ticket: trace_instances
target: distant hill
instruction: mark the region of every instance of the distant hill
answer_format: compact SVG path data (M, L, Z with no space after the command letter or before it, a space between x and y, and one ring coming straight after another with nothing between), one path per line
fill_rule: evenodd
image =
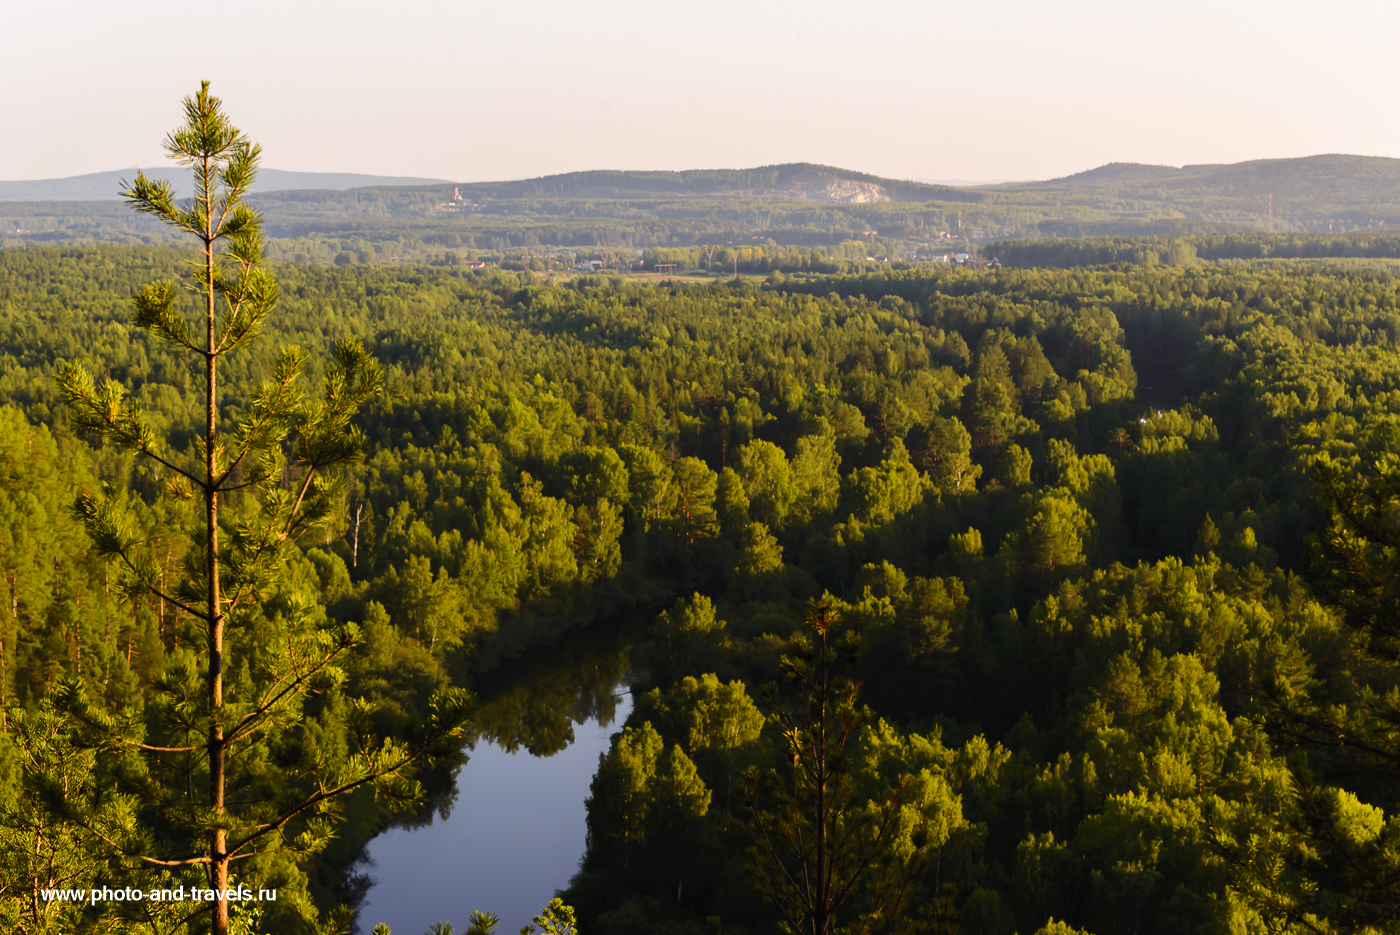
M1062 210L1022 229L1034 236L1132 236L1148 234L1197 234L1261 231L1303 231L1320 233L1393 228L1400 224L1400 159L1334 154L1297 158L1256 160L1232 164L1189 165L1181 167L1113 163L1062 178L995 188L997 198L1047 206L1052 198Z
M833 167L804 163L796 163L737 170L637 171L598 170L562 174L521 181L461 184L463 197L503 199L547 198L712 198L861 204L887 202L982 201L980 193L914 181L893 180Z
M714 198L750 200L807 201L835 204L947 201L975 202L983 199L977 192L914 181L894 180L838 168L803 163L734 170L642 171L614 170L583 171L523 180L457 184L464 199L599 199ZM354 189L431 188L451 194L448 180L338 173L298 172L262 169L252 192L343 191ZM87 201L117 199L122 179L131 180L137 168L57 179L0 182L0 201ZM181 197L189 195L186 173L173 167L145 168L146 175L173 181Z
M969 188L885 178L830 166L796 163L753 168L676 171L583 171L522 180L472 183L358 175L265 170L250 200L262 213L274 255L306 259L419 258L453 252L460 258L574 251L609 253L707 245L818 248L850 256L937 256L999 241L1086 237L1215 236L1268 232L1328 235L1400 230L1400 159L1323 154L1299 159L1260 160L1230 165L1155 166L1116 162L1060 179ZM121 180L135 170L40 182L0 182L0 246L28 243L164 243L170 235L150 218L137 215L116 199Z
M1123 163L1115 163L1059 179L1006 187L1017 190L1070 189L1085 197L1097 188L1103 195L1198 203L1213 198L1264 198L1273 193L1276 209L1285 204L1290 210L1321 204L1361 208L1367 205L1400 205L1400 159L1329 154L1298 158L1259 160L1223 165L1188 165L1180 168Z
M1034 180L1018 179L984 179L980 180L964 179L947 179L915 178L913 181L939 186L966 189L972 189L1029 184L1034 184Z
M66 178L22 181L0 181L0 201L86 201L118 199L122 180L130 181L140 169L131 169L94 173ZM392 177L347 173L302 172L270 169L261 169L251 190L257 192L288 190L342 190L370 186L413 186L440 183L445 180L409 177ZM190 194L187 173L177 168L157 167L144 170L149 177L169 180L176 185L177 196L186 197Z
M1043 188L1080 187L1167 178L1184 171L1173 167L1130 163L1109 163L1094 169L1084 171L1065 177L1044 181L1009 183L1006 188Z

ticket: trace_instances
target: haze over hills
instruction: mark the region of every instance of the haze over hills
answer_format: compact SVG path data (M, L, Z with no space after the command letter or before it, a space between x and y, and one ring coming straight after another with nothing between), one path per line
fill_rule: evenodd
M945 179L917 178L913 180L932 185L957 188L983 188L1025 184L1035 181L1024 179Z
M1232 164L1203 164L1178 167L1132 163L1111 163L1065 177L1042 181L1010 183L1007 188L1077 188L1139 184L1178 189L1247 184L1277 184L1294 186L1297 194L1308 196L1319 190L1336 189L1338 184L1366 180L1378 185L1400 186L1400 159L1336 154L1324 154L1308 157L1255 160Z
M1180 168L1117 162L1060 179L1006 186L1006 195L1016 197L1017 193L1052 192L1083 202L1133 201L1156 204L1190 216L1232 210L1253 214L1266 213L1271 194L1276 222L1305 224L1318 217L1346 215L1353 226L1386 226L1400 210L1400 159L1330 154L1299 158L1258 160L1226 165L1188 165Z
M933 185L917 181L893 180L839 168L807 163L796 163L737 170L719 169L676 171L618 171L602 170L568 173L521 181L463 184L461 193L477 198L709 198L847 203L958 201L979 201L978 196L943 185Z
M1134 163L1109 163L1099 167L1056 179L1007 183L1007 188L1048 188L1077 187L1143 181L1171 177L1187 170L1173 167Z
M1122 163L1110 164L1060 179L1004 187L1002 198L1054 197L1067 204L1106 208L1120 214L1135 209L1160 216L1205 220L1236 230L1325 231L1340 224L1346 230L1394 228L1400 221L1400 159L1333 154L1297 158L1256 160L1234 164L1173 167ZM1117 233L1108 229L1081 233Z
M265 170L249 200L263 212L272 254L321 262L344 254L371 262L428 258L453 251L464 257L559 250L609 251L739 244L826 251L849 257L934 255L995 240L1056 237L1198 235L1259 232L1347 233L1400 228L1400 159L1324 155L1220 165L1175 167L1114 163L1061 179L966 188L891 179L808 162L734 170L647 171L584 171L523 180L472 183ZM163 243L159 225L133 214L114 196L128 170L39 183L0 183L0 245L37 242ZM86 191L105 200L71 201Z
M0 201L84 201L118 199L122 180L131 180L138 171L144 171L149 177L168 180L175 184L177 197L188 197L190 190L187 172L178 168L162 166L141 170L136 168L94 173L65 178L19 181L0 181ZM250 191L257 192L292 189L344 190L367 186L411 186L437 183L445 180L410 177L393 177L348 173L303 172L263 168Z
M702 197L859 203L898 201L977 200L946 185L933 185L918 181L891 180L838 168L802 163L737 170L715 169L668 171L593 170L560 174L532 179L459 184L464 197L500 199L535 198L609 198ZM69 178L0 182L0 201L84 201L117 199L122 180L130 180L137 171L175 183L178 197L187 197L190 192L188 173L172 166L93 173ZM251 192L294 191L344 191L359 188L395 188L453 185L449 180L345 173L299 172L263 168Z

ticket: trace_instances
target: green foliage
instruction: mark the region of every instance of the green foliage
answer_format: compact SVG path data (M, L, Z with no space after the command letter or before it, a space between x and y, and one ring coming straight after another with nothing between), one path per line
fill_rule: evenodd
M732 544L749 524L750 510L750 501L741 478L732 468L725 467L720 472L717 481L715 507L722 533Z
M187 646L169 653L141 691L112 692L110 681L84 681L81 665L56 684L37 711L10 704L4 713L18 728L22 787L68 774L65 784L30 800L57 799L47 818L25 810L4 812L3 833L63 844L78 860L93 850L124 870L191 872L220 894L209 908L212 932L251 931L257 917L230 918L229 881L234 859L253 880L327 847L340 798L368 786L402 807L421 794L410 774L415 761L450 749L471 704L461 689L438 693L412 741L378 737L370 721L373 705L339 692L347 677L340 664L359 639L357 624L328 622L319 608L282 587L288 554L299 540L331 522L344 494L340 469L361 459L367 439L350 421L382 387L382 370L357 340L336 342L316 400L296 388L309 357L294 345L278 353L267 382L247 388L237 428L221 434L217 366L257 338L279 296L276 280L265 271L258 215L242 201L260 154L229 122L205 83L185 104L186 123L166 137L166 150L194 176L194 199L177 204L169 183L139 174L123 194L131 206L197 239L200 255L192 276L198 325L189 325L174 281L156 281L133 297L130 324L192 359L203 398L203 426L180 450L111 377L101 383L79 362L62 363L55 378L73 429L153 464L167 501L199 500L202 507L184 542L147 532L126 491L79 492L72 507L110 586L133 610L156 603L163 627L167 604ZM13 868L30 894L31 921L55 910L36 895L54 869L35 864ZM332 743L303 742L304 720L318 717ZM317 693L331 696L322 711L308 710L307 699ZM18 611L18 568L12 578L11 615ZM302 904L299 922L315 924L316 909ZM35 733L25 729L25 720L41 711ZM106 798L91 791L99 786L116 787ZM70 883L82 872L61 870Z
M533 935L537 927L541 935L578 935L574 909L555 897L543 910L533 918L533 924L522 929L522 935Z
M759 739L764 717L748 694L743 682L736 680L724 684L713 672L698 677L687 676L664 691L654 689L638 700L637 717L657 726L663 739L684 747L684 751L697 763L706 787L723 791L725 813L729 810L729 793L740 770L760 755Z
M465 935L492 935L499 926L500 920L496 914L480 910L473 910L468 916L468 926Z
M600 756L599 768L590 786L590 796L587 801L589 820L590 847L607 859L619 861L624 868L628 866L633 852L645 844L650 799L649 792L664 743L648 722L639 730L626 728L609 752Z
M779 525L791 509L796 493L793 482L793 473L783 450L769 442L755 440L738 450L738 472L748 498L750 515L758 522L774 527Z
M858 792L858 771L851 769L846 758L868 716L856 706L856 685L834 671L841 655L853 659L860 639L853 633L838 634L839 618L829 602L812 606L806 621L807 632L795 635L781 661L781 670L796 693L792 712L780 705L770 717L769 725L778 735L785 770L770 772L761 802L759 772L752 771L746 783L747 814L742 826L749 840L747 871L757 891L776 906L790 930L820 935L837 930L839 914L862 895L857 916L862 926L879 926L899 918L913 895L912 885L962 817L945 781L926 771L911 776L898 764L882 777L878 766L859 777L869 782L870 799Z
M1035 931L1035 935L1089 935L1084 930L1072 927L1066 923L1051 918L1045 925Z
M648 823L650 834L658 841L682 841L696 837L710 804L711 792L700 777L695 765L679 745L672 745L658 763L656 774L651 784ZM683 886L684 851L678 848L673 850L671 863L676 867L678 886Z
M735 578L740 594L750 599L785 596L784 579L783 551L778 541L764 524L755 522L747 524L740 536L736 558Z
M1016 266L1062 267L1104 265L1121 263L1149 265L1189 266L1205 261L1246 260L1250 261L1299 260L1311 262L1345 260L1385 261L1400 258L1400 239L1385 232L1343 235L1296 234L1280 235L1252 234L1202 234L1186 237L1084 237L998 243L987 249L1005 264Z
M0 919L8 932L57 933L81 924L84 904L42 900L38 895L41 889L87 889L92 883L105 882L111 865L105 841L133 835L132 803L127 796L103 794L96 769L96 753L74 745L74 726L47 701L32 711L17 710L9 713L6 736L18 761L19 788L12 790L0 811Z
M710 598L697 592L688 599L678 598L671 611L662 611L657 619L655 629L656 651L656 664L660 669L658 675L665 681L681 678L698 672L713 659L727 623L717 618L714 604Z
M563 453L559 458L558 467L564 477L564 481L572 502L587 502L607 499L614 503L625 504L629 496L629 474L617 452L611 448L584 447Z
M1011 488L1023 487L1030 484L1033 465L1033 459L1027 450L1016 444L1008 445L1003 455L1000 479L1004 486Z
M925 431L919 432L914 451L919 464L927 470L934 484L945 493L956 495L975 491L976 483L982 472L982 467L973 463L971 458L972 448L971 436L961 422L955 417L948 418L934 417Z
M823 419L824 433L797 438L792 465L792 474L796 495L793 510L797 522L810 523L835 510L839 499L840 485L839 468L842 460L836 450L836 437Z
M324 652L326 635L355 634L328 681L277 715L301 726L240 778L281 795L318 770L350 768L356 737L413 739L450 717L439 690L587 626L610 617L640 621L634 658L620 645L491 699L470 734L541 754L559 750L630 669L637 705L594 782L588 853L567 897L586 927L607 931L771 930L778 912L746 881L741 837L725 832L734 774L790 768L780 735L752 737L757 718L805 710L789 690L761 694L803 617L803 598L823 592L863 650L847 673L870 709L843 750L855 816L880 813L902 781L910 811L890 820L898 859L855 886L839 921L873 920L879 881L909 880L896 928L1035 931L1056 921L1092 933L1383 927L1391 846L1389 573L1392 458L1400 449L1397 280L1376 272L1227 265L879 273L647 287L591 276L558 285L459 266L278 266L279 312L262 323L267 344L305 347L306 376L321 381L336 344L353 339L384 363L384 389L355 419L367 447L322 524L281 547L266 588L231 619L228 702L249 704L285 650ZM122 298L186 268L175 251L23 249L0 252L0 684L15 706L101 716L169 743L192 717L174 699L200 696L203 636L169 600L124 591L123 576L84 549L84 529L65 506L87 491L101 507L88 514L159 589L198 579L181 530L197 528L199 501L182 499L157 461L78 440L46 375L61 360L120 382L124 393L90 408L165 458L198 457L203 385L149 333L128 330ZM356 813L317 857L326 826L295 821L286 838L303 849L248 864L249 875L301 887L300 908L281 900L262 927L296 933L333 914L329 882L388 816L387 804ZM278 354L256 341L226 363L219 419L247 418L257 385L278 373ZM121 778L103 753L97 787L131 795L143 823L176 783ZM0 800L28 781L10 740L0 743ZM257 498L227 501L229 526L256 530ZM300 477L289 434L279 472Z
M1347 666L1325 686L1299 657L1275 661L1272 705L1265 711L1266 722L1284 750L1293 749L1287 781L1294 798L1281 826L1261 828L1245 816L1232 814L1219 835L1224 849L1237 863L1237 886L1253 908L1273 925L1306 926L1325 931L1384 927L1395 918L1398 896L1393 868L1400 859L1400 826L1394 815L1393 778L1400 763L1400 734L1395 731L1393 713L1398 698L1393 564L1397 553L1391 519L1400 500L1393 455L1382 456L1363 479L1349 478L1340 465L1324 454L1316 461L1316 484L1329 517L1314 545L1312 569L1315 590L1339 610L1346 633ZM1358 784L1357 777L1375 778Z

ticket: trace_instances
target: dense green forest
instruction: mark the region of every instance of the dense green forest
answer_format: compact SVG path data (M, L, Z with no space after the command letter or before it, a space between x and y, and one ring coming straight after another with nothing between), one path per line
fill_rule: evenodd
M224 373L226 417L244 413L287 342L308 348L313 379L336 341L357 338L385 368L385 389L357 418L372 450L350 473L334 524L289 549L278 584L239 626L274 642L293 619L325 631L354 622L360 634L339 681L308 701L295 742L266 755L296 783L301 758L345 759L359 702L375 702L381 731L410 737L441 686L472 686L503 662L621 616L643 617L647 629L604 679L630 672L635 708L597 770L588 804L589 849L563 896L587 933L775 932L807 898L775 881L805 864L785 843L821 825L831 832L829 920L852 931L1109 933L1394 931L1397 902L1393 589L1395 468L1400 451L1400 278L1366 270L1127 262L1110 269L897 270L641 285L599 274L551 285L547 276L445 265L275 264L282 298L261 342ZM178 444L193 444L201 399L189 362L129 326L130 297L153 279L185 276L189 255L157 246L0 250L0 696L9 711L0 749L0 919L15 932L153 930L130 905L84 908L28 901L33 879L67 887L121 874L63 804L110 788L130 793L137 818L144 786L122 757L84 753L82 731L64 719L82 679L87 710L165 730L159 691L189 673L196 637L166 605L120 594L70 508L79 492L117 491L161 575L187 574L178 529L192 508L150 465L76 435L52 374L69 361L116 380ZM319 857L286 851L239 866L239 881L284 892L256 932L334 931L357 896L352 870L365 842L391 819L386 803L358 793ZM68 756L64 784L46 783L25 758L39 739ZM515 728L487 705L472 730L495 737ZM449 795L453 759L423 777L431 793ZM259 663L253 650L231 663L234 683ZM30 859L40 840L75 859ZM560 724L541 724L528 742L547 746Z
M1228 234L1175 237L1094 237L1007 241L990 245L983 250L1004 265L1026 267L1073 267L1120 264L1139 265L1189 265L1201 262L1240 260L1262 263L1282 261L1376 261L1375 267L1400 258L1400 233L1369 232L1333 235L1303 234Z
M748 169L675 172L582 172L509 182L397 186L382 184L345 191L305 190L254 191L249 200L263 213L270 257L289 261L393 264L454 258L520 266L525 254L562 253L600 259L608 252L746 245L805 250L840 259L842 243L859 242L864 255L910 259L962 250L1003 238L1192 236L1275 230L1318 234L1384 230L1400 225L1400 161L1365 157L1324 156L1181 168L1114 164L1059 180L971 190L887 179L833 167L795 164ZM0 201L0 247L27 243L164 245L172 242L164 227L127 211L118 201Z

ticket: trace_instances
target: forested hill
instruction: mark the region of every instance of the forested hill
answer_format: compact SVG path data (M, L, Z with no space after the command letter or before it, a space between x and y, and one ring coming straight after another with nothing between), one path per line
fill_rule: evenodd
M1005 184L1004 189L1084 188L1115 185L1138 185L1146 187L1179 189L1190 186L1222 187L1231 185L1267 183L1300 186L1293 194L1311 194L1320 189L1348 190L1353 183L1374 184L1393 195L1400 187L1400 159L1338 154L1324 154L1309 157L1255 160L1232 164L1205 164L1176 167L1135 163L1109 163L1097 168L1050 180Z
M1226 165L1190 165L1179 168L1116 162L1060 179L1004 186L1005 198L1027 197L1033 192L1053 193L1069 203L1103 205L1134 202L1143 210L1176 210L1186 216L1211 217L1243 223L1245 218L1267 218L1268 200L1272 193L1275 230L1325 231L1327 222L1345 222L1347 229L1395 226L1400 218L1400 159L1330 154L1299 158L1257 160Z
M571 198L686 196L843 202L928 201L981 202L985 197L981 193L919 182L888 179L844 169L806 163L796 163L737 170L725 169L677 171L585 171L510 182L461 185L464 196L499 198L573 197Z
M929 201L981 202L985 197L979 192L911 181L896 180L805 162L745 169L716 169L677 171L638 171L604 170L572 172L531 179L460 184L460 191L465 197L504 199L552 197L595 198L716 197L844 202ZM170 179L181 197L188 196L187 172L169 167L100 172L64 178L0 182L0 201L61 201L116 200L123 180L130 180L139 170L154 178ZM443 179L263 169L253 187L254 192L313 192L395 188L425 189L433 201L452 197L455 184Z
M571 260L599 259L613 266L619 252L656 248L817 248L825 259L923 260L976 249L997 240L1103 236L1122 237L1281 233L1339 234L1400 228L1400 160L1347 156L1322 156L1221 166L1168 167L1115 164L1050 182L970 190L889 179L805 162L755 168L681 171L589 171L515 181L402 185L383 179L351 189L322 177L302 181L268 170L250 200L263 212L271 256L278 259L366 264L470 260L524 269L530 258L569 250ZM120 173L111 173L110 184L90 186L89 201L6 200L4 185L31 183L0 183L0 247L31 243L161 244L165 235L155 222L135 216L116 200ZM49 192L42 197L60 200L78 195Z

